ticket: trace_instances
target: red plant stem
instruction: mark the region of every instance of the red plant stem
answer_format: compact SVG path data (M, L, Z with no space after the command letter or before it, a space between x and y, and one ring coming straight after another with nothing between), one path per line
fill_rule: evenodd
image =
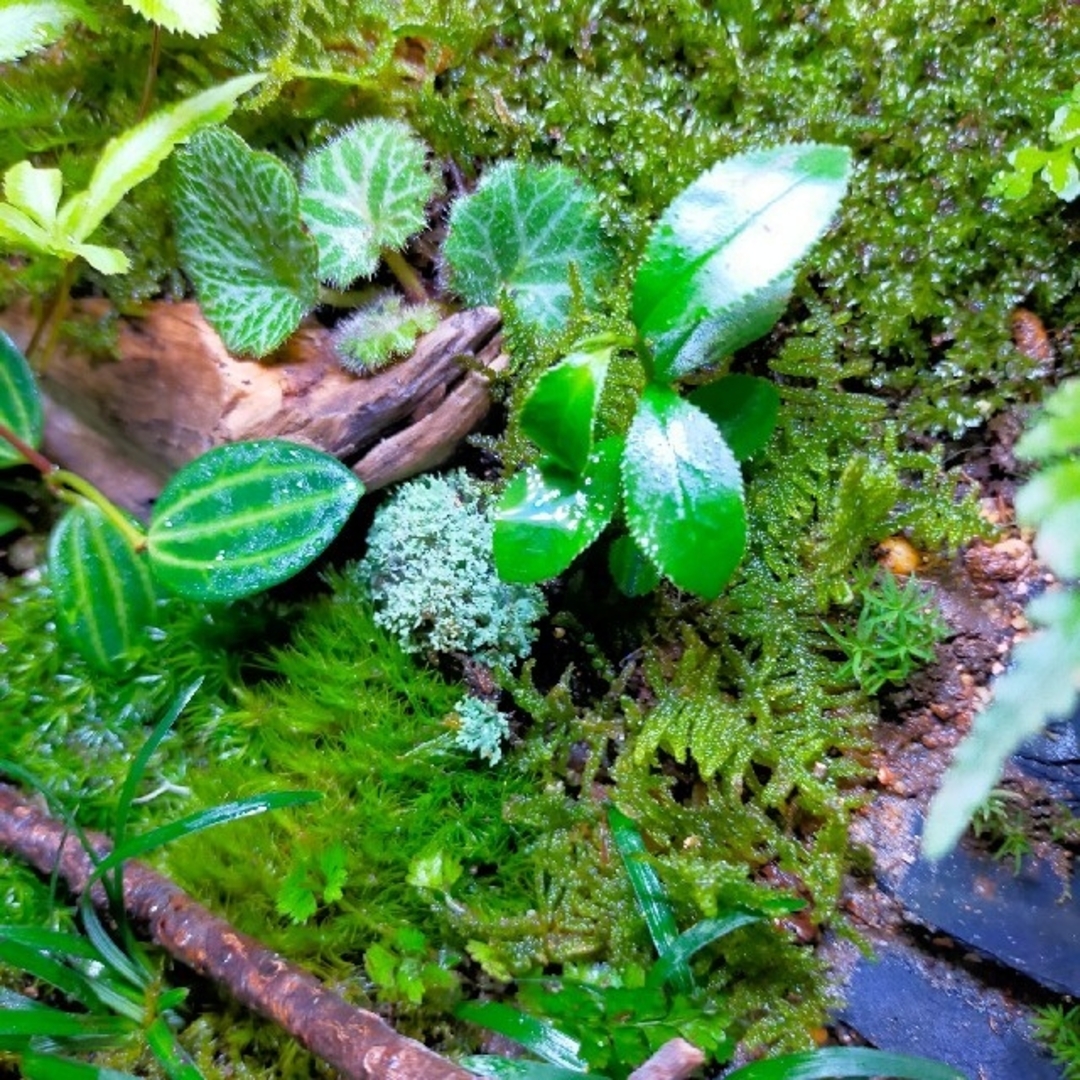
M25 442L5 425L0 422L0 439L5 441L15 448L22 457L45 477L58 470L58 466Z

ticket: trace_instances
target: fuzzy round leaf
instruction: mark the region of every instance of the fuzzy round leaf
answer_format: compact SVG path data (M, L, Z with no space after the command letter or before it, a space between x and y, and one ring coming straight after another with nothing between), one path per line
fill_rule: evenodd
M363 485L347 467L325 453L282 440L258 440L231 444L211 450L180 470L167 484L155 506L148 537L148 549L155 577L171 592L194 599L210 601L229 600L259 592L289 578L315 559L338 533L362 495Z
M8 428L25 443L36 449L40 445L43 431L43 417L41 399L35 378L25 358L9 337L0 330L0 423ZM0 439L0 468L22 463L24 457L9 443Z
M301 223L297 185L288 169L270 153L252 151L241 138L223 127L201 130L178 156L173 198L178 247L183 268L193 282L204 314L230 351L261 357L272 351L296 328L304 314L314 306L318 296L317 247Z
M618 463L623 440L612 437L597 445L582 476L566 473L550 461L538 467L531 467L513 477L498 505L494 531L494 551L496 567L501 578L513 582L537 582L557 576L598 537L611 520L618 502Z
M310 155L305 164L300 203L302 216L319 248L319 277L342 289L359 277L369 277L376 271L383 248L398 250L426 224L425 209L438 185L426 168L426 148L405 123L375 118L354 125L325 147Z
M545 167L506 161L486 174L472 196L457 201L451 210L444 254L449 267L451 287L470 304L498 304L505 292L511 296L522 318L544 329L556 329L566 322L571 296L569 269L574 264L587 300L595 295L596 285L611 264L601 238L597 196L571 169L556 165Z
M655 378L665 381L676 379L761 336L781 314L796 264L829 225L846 190L851 155L846 148L807 143L751 151L718 163L677 196L655 225L633 287L632 319L654 352Z
M542 374L525 401L520 416L521 430L562 468L576 475L585 470L593 445L593 428L612 349L605 348L594 351L574 352Z
M155 593L145 554L134 550L127 535L100 507L82 498L67 511L52 531L48 551L49 581L57 606L57 627L63 638L95 668L105 671L113 669L137 647L155 612Z
M677 586L710 600L719 595L743 556L746 540L746 522L742 482L738 464L715 424L701 411L664 386L649 385L644 394L628 434L622 468L626 516L631 535L648 558Z
M700 387L688 396L690 403L701 409L716 425L737 460L745 461L766 446L775 428L779 413L780 395L774 384L764 379L748 375L734 374Z

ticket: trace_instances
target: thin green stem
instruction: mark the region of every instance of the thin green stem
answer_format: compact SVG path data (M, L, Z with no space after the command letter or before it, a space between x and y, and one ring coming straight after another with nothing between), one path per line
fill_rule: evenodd
M358 307L371 300L379 293L380 289L371 286L358 290L340 291L324 286L319 286L318 303L341 308L353 308Z
M82 497L97 506L125 537L135 551L142 551L148 542L145 532L125 516L119 508L90 483L76 474L62 469L55 469L47 478L47 482L57 497L69 502L74 502L74 496Z
M381 253L383 259L401 286L409 300L415 303L425 303L428 299L428 293L417 273L398 251L386 247Z
M58 336L59 328L67 308L70 290L74 277L73 261L69 261L65 264L62 276L36 326L26 351L26 358L32 362L36 361L39 370L44 370L50 357ZM49 331L43 348L42 337Z
M147 114L152 103L160 57L161 41L161 29L159 25L154 24L151 51L148 69L136 122L143 120Z

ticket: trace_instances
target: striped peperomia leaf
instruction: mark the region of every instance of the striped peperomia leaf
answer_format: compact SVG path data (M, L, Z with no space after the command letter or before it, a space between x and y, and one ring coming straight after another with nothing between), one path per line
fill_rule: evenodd
M57 524L50 538L48 554L49 582L57 603L57 627L65 639L92 665L101 670L112 670L136 649L155 611L155 593L145 554L136 551L128 533L97 504L79 498ZM131 521L130 529L139 528Z
M154 575L171 592L194 599L212 601L235 599L264 590L294 575L319 555L344 524L363 491L363 484L347 467L323 452L282 440L257 440L230 444L210 451L183 467L164 488L155 506L148 536L148 550Z
M239 136L222 127L201 130L178 157L173 203L182 266L193 282L203 311L230 351L262 357L273 350L292 332L317 300L317 248L300 221L298 188L288 169L270 153L252 151Z
M398 250L425 225L425 208L438 185L426 168L426 148L404 123L383 119L371 119L352 126L323 148L307 157L301 191L301 213L319 248L319 278L343 289L356 279L374 274L383 249Z
M40 394L32 372L25 358L8 336L0 330L0 422L27 444L36 449L40 443L43 431L43 414ZM20 463L23 459L11 444L0 439L0 468Z
M453 289L471 304L496 304L508 293L523 318L545 329L555 329L566 322L571 297L570 266L574 264L587 301L595 295L597 283L611 265L601 237L597 195L568 168L505 162L486 174L474 194L455 203L450 215L450 229L444 247Z

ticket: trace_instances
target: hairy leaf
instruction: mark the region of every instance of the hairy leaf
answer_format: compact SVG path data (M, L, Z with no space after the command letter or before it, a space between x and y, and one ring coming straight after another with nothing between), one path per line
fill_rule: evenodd
M622 469L627 522L632 536L646 556L677 586L709 599L717 597L742 558L746 540L746 522L741 475L737 461L717 428L704 413L665 387L653 384L646 389L628 434Z
M188 139L201 127L223 121L231 114L239 97L263 81L264 75L256 74L237 77L155 113L135 127L110 140L99 157L87 189L68 200L61 209L58 222L60 230L77 242L86 240L105 217L134 186L153 175L176 146Z
M231 444L211 450L180 470L168 483L156 503L148 535L148 550L154 575L169 591L198 600L228 600L262 591L290 577L315 559L336 535L356 505L364 486L350 470L328 454L281 440L258 440Z
M125 4L134 11L168 31L184 33L199 37L216 32L219 27L219 0L124 0Z
M305 164L300 204L302 216L319 248L319 277L342 289L358 277L369 277L376 271L383 248L399 249L425 225L425 207L437 188L436 181L426 169L426 148L404 122L374 118L354 125L325 147L310 155Z
M570 169L558 165L543 167L506 161L486 174L474 194L455 203L450 213L450 229L443 251L451 272L451 287L471 304L497 304L504 292L509 293L523 318L545 329L557 328L566 321L571 295L569 267L575 265L586 299L594 296L596 284L611 263L602 243L596 195Z
M680 377L755 339L768 329L782 310L796 265L831 222L846 188L851 156L845 148L804 143L751 151L718 163L674 199L653 230L633 288L632 317L654 352L656 378L667 381Z
M17 60L31 52L44 48L59 39L68 25L79 18L97 25L95 17L83 4L64 0L27 0L23 2L0 2L0 63L8 63Z
M193 280L203 312L231 351L262 357L273 350L292 332L317 300L317 251L314 241L306 234L299 215L299 197L295 181L286 167L270 154L250 150L240 137L223 127L201 130L178 157L173 199L178 245L184 270Z
M354 374L369 374L382 369L395 359L411 352L419 335L433 330L438 325L439 313L435 304L423 303L405 304L398 294L387 292L357 310L335 326L332 338L333 348L342 366Z
M596 350L574 352L542 374L525 401L520 414L521 429L560 467L575 475L580 474L585 468L593 447L593 428L612 351L611 347Z
M34 376L24 356L14 343L4 332L0 330L0 423L8 428L25 443L36 449L40 444L43 432L43 416L41 398ZM23 462L22 456L8 441L0 440L0 468Z
M128 535L99 506L80 498L53 528L48 549L49 580L57 605L57 626L63 637L93 666L104 671L112 670L134 651L155 612L154 590L145 555L135 551Z
M499 503L494 530L494 557L499 576L509 582L537 582L556 576L596 539L611 520L618 502L618 468L621 440L613 437L597 445L582 475L568 474L550 460L518 473L510 482Z

